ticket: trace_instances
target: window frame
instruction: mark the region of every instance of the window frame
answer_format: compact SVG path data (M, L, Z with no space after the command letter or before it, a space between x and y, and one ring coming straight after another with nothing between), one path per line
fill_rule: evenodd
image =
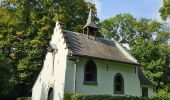
M121 73L117 73L116 75L115 73L114 80L114 94L124 94L124 79L122 74ZM120 77L121 79L121 91L117 91L116 88L116 81L117 77Z
M84 80L83 84L90 85L98 85L97 80L97 68L96 63L92 60L91 59L87 61L84 68ZM87 81L86 78L87 75L85 74L87 74L86 69L89 65L89 64L93 64L92 65L94 68L94 74L93 72L94 76L93 75L94 79L91 81Z
M148 97L148 96L149 90L148 92L148 87L142 87L142 97Z

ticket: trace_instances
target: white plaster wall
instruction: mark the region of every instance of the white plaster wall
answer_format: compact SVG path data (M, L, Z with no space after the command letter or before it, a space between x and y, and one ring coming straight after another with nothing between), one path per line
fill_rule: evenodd
M65 83L66 83L65 86L65 92L68 93L73 93L74 91L74 77L75 69L74 71L75 66L74 68L75 64L73 61L69 60L67 62L66 77L65 80L66 78Z
M59 51L58 52L55 60L55 69L53 70L55 70L54 74L55 72L54 77L55 77L54 80L55 78L54 86L55 90L54 94L55 92L54 96L54 100L63 100L64 96L64 92L65 80L66 67L67 59L68 49L66 49L66 42L64 40L64 36L63 38L62 34L58 34L58 45L57 43L58 48L61 48L57 50Z
M153 87L148 87L148 95L149 97L153 97Z
M44 65L35 83L32 90L32 100L46 100L48 88L48 84L50 80L49 78L51 74L52 66L51 68L52 64L52 55L51 53L47 53L46 58L45 62L44 60Z
M32 100L37 100L35 99L40 100L41 94L42 86L41 82L37 82L36 85L34 87L32 91ZM36 80L38 81L40 79Z
M138 77L138 73L136 72L135 74L135 65L122 64L114 62L108 61L98 60L94 60L97 66L97 79L98 85L87 85L83 84L84 78L84 66L86 62L89 59L83 58L81 58L79 62L77 64L76 87L76 91L77 93L88 94L109 94L114 95L114 83L113 85L114 76L116 73L120 73L123 75L124 79L124 91L125 95L140 96L140 85ZM65 91L71 91L72 88L68 88L68 87L72 87L72 83L71 85L69 81L67 83L67 79L71 79L73 71L74 70L68 70L71 71L70 73L66 78L66 87ZM70 62L67 63L69 63L67 67L72 68L70 67L74 66L74 63ZM105 69L107 69L107 65L109 65L108 71Z
M52 73L53 69L53 57L52 53L47 53L42 70L41 71L32 89L32 100L47 100L47 98L48 92L50 87L52 87L54 92L54 100L63 100L64 96L64 92L65 78L66 65L68 50L66 47L66 44L64 40L62 31L60 26L58 22L57 22L54 30L54 34L52 35L52 39L50 43L54 48L58 48L58 50L56 54L55 53L54 68L54 73Z

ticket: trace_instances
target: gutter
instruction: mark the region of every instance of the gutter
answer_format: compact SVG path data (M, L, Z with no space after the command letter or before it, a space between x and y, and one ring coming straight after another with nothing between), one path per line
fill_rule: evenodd
M73 93L76 93L76 78L77 68L77 64L79 61L79 59L68 59L74 62L74 75L73 79L74 77L73 81L74 79L73 86Z
M79 57L83 57L97 59L109 61L112 61L120 63L128 64L140 66L140 64L139 63L131 62L127 62L118 60L108 59L98 57L94 57L85 55L78 54L74 54L70 56L74 56L77 57L75 56ZM68 56L69 56L69 55L68 54Z

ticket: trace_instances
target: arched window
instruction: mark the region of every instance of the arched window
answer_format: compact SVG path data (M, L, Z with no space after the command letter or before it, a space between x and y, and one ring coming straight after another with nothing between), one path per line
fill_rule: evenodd
M84 75L84 83L88 83L95 84L97 83L97 69L96 65L93 60L91 60L87 61L87 63L85 64Z
M53 100L53 88L51 87L48 92L48 95L47 100Z
M124 80L122 74L118 73L117 73L114 78L114 93L117 94L124 94Z

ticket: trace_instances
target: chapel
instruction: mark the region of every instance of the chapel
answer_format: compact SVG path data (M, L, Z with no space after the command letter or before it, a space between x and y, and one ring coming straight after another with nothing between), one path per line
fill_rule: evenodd
M83 33L74 32L70 30L62 29L59 22L57 20L53 35L48 48L47 49L47 53L44 62L44 64L33 86L32 91L32 100L64 100L64 93L78 93L88 95L104 95L106 94L116 96L123 96L127 95L136 96L142 96L153 97L153 87L151 82L143 73L140 65L136 59L119 43L115 40L109 40L98 36L98 28L95 23L93 19L94 16L91 9L88 16L87 22L83 28Z

